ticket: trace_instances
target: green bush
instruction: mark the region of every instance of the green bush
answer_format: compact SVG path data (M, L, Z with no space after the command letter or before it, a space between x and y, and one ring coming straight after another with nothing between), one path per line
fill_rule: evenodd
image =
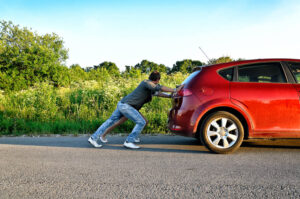
M67 87L62 87L58 88L47 82L38 84L26 90L6 92L0 92L0 134L4 135L37 134L65 134L92 133L109 117L116 107L117 103L120 99L134 90L141 81L148 78L147 74L142 73L137 77L131 77L127 75L121 76L111 76L105 72L102 74L97 74L104 79L73 82ZM141 109L141 113L149 120L148 126L144 129L143 133L165 133L167 130L166 126L168 110L171 108L171 99L153 97L152 102L147 104ZM169 75L162 73L161 84L170 87L174 87L182 82L187 76L180 73L176 73ZM134 126L134 122L128 121L116 129L115 132L130 132Z

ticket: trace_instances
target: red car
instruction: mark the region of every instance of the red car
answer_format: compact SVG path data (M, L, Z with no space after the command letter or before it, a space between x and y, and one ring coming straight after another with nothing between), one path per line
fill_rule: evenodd
M169 114L168 126L171 131L180 135L199 138L206 147L211 151L217 153L229 153L234 151L239 148L243 140L254 138L300 138L300 59L259 59L257 60L247 60L199 67L182 83L184 86L173 99L173 106Z

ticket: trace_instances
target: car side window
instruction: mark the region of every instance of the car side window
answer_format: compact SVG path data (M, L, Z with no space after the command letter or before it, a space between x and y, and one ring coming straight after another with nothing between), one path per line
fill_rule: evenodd
M255 64L243 66L238 67L238 81L241 82L253 82L274 83L283 83L287 82L281 66L281 64L276 62L277 63L265 63Z
M292 62L288 63L291 69L291 71L295 78L298 84L300 83L300 63L299 63Z
M226 69L219 71L219 74L224 78L229 81L232 81L233 79L233 68L229 68L227 69Z

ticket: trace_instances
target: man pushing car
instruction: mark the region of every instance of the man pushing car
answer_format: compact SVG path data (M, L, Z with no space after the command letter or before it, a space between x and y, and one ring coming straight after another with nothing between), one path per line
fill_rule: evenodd
M124 147L132 149L136 149L141 148L134 143L139 141L138 137L142 130L143 130L147 123L145 118L139 111L145 103L151 102L153 95L160 97L166 97L171 98L173 93L179 91L183 86L173 89L165 86L160 85L159 82L161 77L159 72L153 71L150 75L148 80L143 80L134 91L127 95L122 100L118 102L116 110L112 114L109 119L104 122L88 140L90 144L97 148L102 147L102 145L98 143L99 138L103 142L102 136L104 135L106 130L111 127L120 120L125 121L124 117L131 120L136 124L132 131L126 139L124 143ZM161 92L169 92L172 94L166 94Z

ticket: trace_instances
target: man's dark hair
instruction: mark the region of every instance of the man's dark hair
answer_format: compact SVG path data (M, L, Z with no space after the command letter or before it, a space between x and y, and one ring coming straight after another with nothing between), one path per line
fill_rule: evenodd
M149 79L149 80L154 81L160 80L161 77L159 72L158 71L154 71L150 74Z

